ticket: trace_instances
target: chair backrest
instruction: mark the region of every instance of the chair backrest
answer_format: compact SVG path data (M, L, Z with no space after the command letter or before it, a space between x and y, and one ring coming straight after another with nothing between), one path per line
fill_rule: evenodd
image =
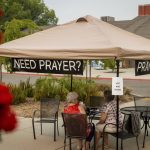
M123 124L123 131L130 133L128 134L133 134L133 136L138 136L140 133L141 129L140 126L141 128L140 119L140 113L135 111L133 112L130 113L132 114L125 114Z
M99 107L103 105L104 103L104 97L100 96L90 96L90 107Z
M72 114L62 113L63 123L64 121L65 135L68 137L72 138L76 138L85 139L86 138L87 122L87 116L84 114Z
M55 118L56 116L57 111L58 113L59 105L59 100L54 98L41 98L41 103L40 108L41 118Z

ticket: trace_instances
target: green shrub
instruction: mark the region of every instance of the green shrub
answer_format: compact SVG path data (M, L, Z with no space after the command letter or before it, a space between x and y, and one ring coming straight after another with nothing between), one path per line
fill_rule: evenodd
M26 97L33 97L34 91L33 86L34 85L30 84L30 78L29 78L25 81L20 81L19 85L18 85L25 93Z
M18 104L24 102L25 102L27 97L33 97L35 101L36 100L40 100L41 97L56 97L60 99L62 101L66 100L66 97L69 92L70 90L71 92L71 80L70 75L65 76L65 77L58 79L51 76L46 77L37 79L34 85L34 86L30 84L30 78L28 78L25 82L23 81L20 82L18 86L16 85L9 85L14 96L14 100L13 104ZM111 89L111 85L107 84L104 84L96 83L93 81L87 81L79 78L75 78L75 76L72 81L72 91L78 92L79 96L78 100L81 101L82 101L86 104L90 104L89 103L90 96L103 96L103 92L107 89ZM125 87L124 88L124 95L122 96L120 96L120 101L130 101L131 99L131 90Z
M10 84L8 85L10 88L10 90L13 95L13 104L17 104L24 103L26 100L26 95L24 91L22 91L22 90L19 86Z
M61 99L62 100L64 100L65 96L67 93L68 92L67 89L66 90L64 86L62 86L62 84L58 81L59 80L51 76L43 78L41 78L37 79L35 84L34 97L35 100L40 100L41 97L57 97Z
M78 101L79 99L79 101L83 101L84 103L88 103L89 99L90 96L92 95L96 95L98 94L96 88L96 83L94 81L90 82L91 81L82 80L78 78L75 78L74 76L72 83L72 91L74 91L78 93L79 95ZM63 88L63 94L65 95L63 95L66 100L66 96L69 91L71 91L71 80L70 76L66 76L63 78L59 79L59 82Z

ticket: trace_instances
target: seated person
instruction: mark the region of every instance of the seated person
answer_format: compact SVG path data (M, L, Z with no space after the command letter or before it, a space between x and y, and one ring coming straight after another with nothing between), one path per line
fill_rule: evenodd
M78 102L78 94L75 92L70 92L69 94L68 92L67 98L67 102L64 108L64 113L75 114L80 114L78 113L85 114L86 114L84 105ZM90 130L90 134L88 129L87 133L88 132L89 134L88 135L86 139L86 147L83 147L84 150L88 150L89 148L89 144L92 139L92 138L94 135L94 129L92 130ZM82 140L78 140L78 144L77 148L78 150L82 150Z
M115 100L111 90L105 90L104 93L104 98L106 102L103 106L101 110L101 116L99 121L96 125L96 149L98 149L98 143L100 139L101 135L102 137L103 130L106 124L111 123L116 125L108 125L105 129L106 132L115 133L117 131L116 124L116 113L117 109L116 104L116 100ZM121 127L123 123L122 120L123 120L122 117L121 112L119 112L119 127ZM104 142L105 140L105 147L109 147L108 142L108 136L105 132Z

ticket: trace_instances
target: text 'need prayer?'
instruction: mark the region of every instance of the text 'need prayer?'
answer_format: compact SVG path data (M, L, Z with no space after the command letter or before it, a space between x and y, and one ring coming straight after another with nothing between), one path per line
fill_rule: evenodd
M35 59L17 58L13 58L12 61L12 67L13 71L23 71L30 72L47 73L64 74L83 74L83 61L81 60L58 60L40 59Z

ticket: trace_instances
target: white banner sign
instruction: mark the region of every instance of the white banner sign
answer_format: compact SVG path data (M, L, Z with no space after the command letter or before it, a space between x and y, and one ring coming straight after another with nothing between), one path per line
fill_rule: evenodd
M112 95L123 95L123 78L121 77L112 77Z

